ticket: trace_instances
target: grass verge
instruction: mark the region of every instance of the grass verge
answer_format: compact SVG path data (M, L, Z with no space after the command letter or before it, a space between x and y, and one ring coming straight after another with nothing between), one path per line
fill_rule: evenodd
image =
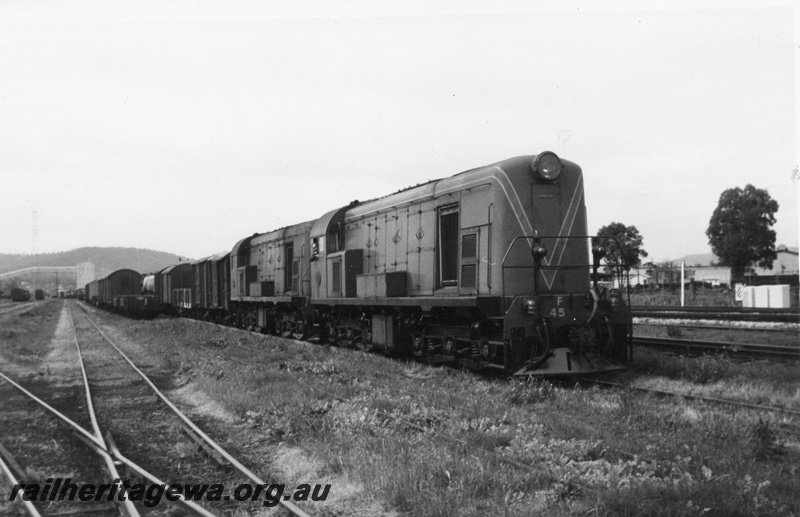
M249 433L253 441L304 468L284 466L287 482L332 482L330 504L315 503L314 509L338 515L403 514L430 516L449 515L791 515L800 513L798 470L800 451L795 421L776 415L617 390L584 389L567 383L505 381L446 368L434 368L370 354L260 336L184 320L161 318L151 322L119 320L120 329L154 354L167 355L183 382L215 403ZM787 369L737 363L723 357L697 368L697 359L655 353L640 354L630 374L637 382L664 382L676 388L730 391L745 399L768 398L774 405L798 406L799 381ZM533 465L531 470L518 469L498 461L497 454ZM425 428L422 432L400 425L389 414ZM436 432L461 439L465 445L455 445L437 437Z

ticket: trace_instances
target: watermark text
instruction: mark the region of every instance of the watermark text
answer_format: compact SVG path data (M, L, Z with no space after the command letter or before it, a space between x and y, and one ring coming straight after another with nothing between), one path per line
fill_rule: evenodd
M308 501L325 501L330 493L331 484L301 484L289 489L283 484L239 484L230 491L222 484L153 484L133 483L129 480L116 479L111 483L102 484L94 483L73 483L71 478L48 478L45 484L33 483L19 483L12 487L9 502L19 498L28 501L141 501L145 507L155 507L164 500L172 502L182 499L193 501L261 501L264 506L271 507L278 505L282 500L295 502Z

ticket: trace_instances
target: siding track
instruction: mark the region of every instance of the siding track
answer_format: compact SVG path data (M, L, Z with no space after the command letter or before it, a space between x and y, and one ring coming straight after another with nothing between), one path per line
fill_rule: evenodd
M13 387L19 397L36 403L73 432L83 444L102 458L106 474L111 479L127 479L117 471L117 466L123 466L147 483L170 485L164 480L139 465L120 451L109 432L102 433L103 422L113 424L124 411L121 407L126 404L132 408L130 400L149 399L149 405L158 400L163 402L161 409L151 411L156 421L166 412L174 414L194 440L202 442L204 448L253 484L272 485L251 471L207 435L157 388L155 383L109 338L82 307L82 326L76 326L72 309L74 302L67 302L78 361L80 365L86 408L90 425L82 426L73 419L87 420L86 414L68 416L65 412L80 413L80 404L72 402L70 411L59 411L5 374L0 373L0 384L3 391ZM14 459L0 453L0 469L12 485L21 481L24 472L14 472ZM186 500L181 493L178 500L170 503L179 505L187 514L210 517L216 514L192 501ZM124 516L135 517L141 515L136 507L127 497L125 501L116 501L118 513ZM292 515L308 517L305 512L284 496L278 502ZM37 516L42 514L37 507L42 503L24 501L23 504L28 515ZM85 512L93 512L86 502L79 509ZM102 395L92 394L92 387L101 389ZM103 408L99 419L94 406ZM124 400L117 400L122 392L128 395ZM140 441L149 443L155 440L144 437ZM11 397L0 393L6 402ZM109 346L115 350L115 354L110 354ZM121 486L120 494L126 489ZM25 404L22 399L17 404ZM138 433L138 428L131 431Z

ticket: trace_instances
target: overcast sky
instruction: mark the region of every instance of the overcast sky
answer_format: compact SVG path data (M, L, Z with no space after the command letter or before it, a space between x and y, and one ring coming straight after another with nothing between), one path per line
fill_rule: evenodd
M787 2L509 2L501 0L445 2L321 1L317 2L139 1L116 7L104 0L0 1L0 253L32 253L34 210L38 213L38 252L64 251L85 246L117 246L146 248L198 258L229 249L244 236L315 218L354 199L367 200L409 186L515 156L550 150L583 167L590 232L615 220L639 228L651 259L658 261L709 251L705 230L722 191L749 183L767 190L780 205L776 226L778 244L798 245L798 186L791 178L798 161L796 123L797 15Z

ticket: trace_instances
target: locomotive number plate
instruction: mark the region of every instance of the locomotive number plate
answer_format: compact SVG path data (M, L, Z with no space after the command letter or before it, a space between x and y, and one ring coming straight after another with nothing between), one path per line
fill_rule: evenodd
M558 296L556 297L550 297L540 298L541 313L544 317L551 318L563 318L567 316L568 302L569 298L565 296Z

